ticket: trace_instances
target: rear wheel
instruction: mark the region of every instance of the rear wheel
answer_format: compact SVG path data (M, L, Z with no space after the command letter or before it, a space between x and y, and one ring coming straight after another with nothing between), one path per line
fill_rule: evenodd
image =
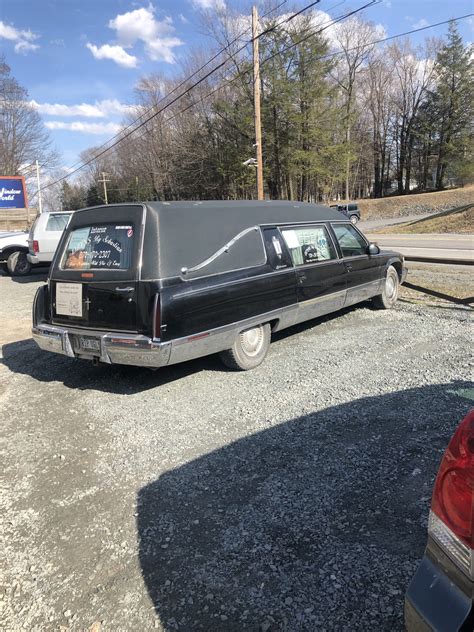
M399 279L397 271L393 266L389 266L387 271L382 293L379 295L373 298L373 304L380 309L389 309L393 307L398 299L399 285Z
M357 215L351 215L350 218L350 222L353 224L357 224L358 220L359 219Z
M238 335L231 349L221 352L220 357L223 363L230 368L237 370L247 370L255 368L262 363L268 351L271 337L271 330L269 324L264 324L252 328L242 332Z
M8 270L12 276L24 276L30 273L31 269L31 263L27 260L27 256L25 252L17 251L9 255L7 262L7 266Z

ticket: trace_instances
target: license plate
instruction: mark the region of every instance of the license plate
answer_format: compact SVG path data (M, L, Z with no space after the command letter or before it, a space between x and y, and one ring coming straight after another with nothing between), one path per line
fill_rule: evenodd
M100 341L97 339L92 338L88 338L80 336L79 339L79 343L80 347L82 350L93 351L100 351Z

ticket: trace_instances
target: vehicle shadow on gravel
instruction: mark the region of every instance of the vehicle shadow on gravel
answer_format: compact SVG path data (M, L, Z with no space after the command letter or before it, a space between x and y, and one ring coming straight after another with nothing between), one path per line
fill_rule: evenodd
M224 366L217 355L208 356L180 364L164 367L155 371L145 368L121 365L111 365L103 364L96 368L90 361L74 359L40 350L32 338L5 344L2 349L3 355L1 362L14 372L24 374L43 382L59 381L69 388L84 390L96 390L116 394L133 394L159 387L202 371L231 372L232 370ZM272 341L277 343L292 335L296 335L325 322L335 319L358 309L354 306L329 315L297 325L272 335ZM364 303L357 308L370 306Z
M242 631L403 630L403 595L424 551L428 510L434 478L444 450L454 429L471 406L457 391L470 386L463 381L402 391L387 395L365 398L300 417L244 438L167 473L140 490L137 497L137 532L140 564L145 585L164 630Z
M210 356L160 369L156 371L144 368L131 366L102 364L97 367L89 361L70 358L41 350L31 338L3 345L3 357L0 361L13 372L28 375L36 380L43 382L62 382L67 388L83 390L94 390L114 394L134 394L162 386L185 377L204 370L226 370L216 357Z

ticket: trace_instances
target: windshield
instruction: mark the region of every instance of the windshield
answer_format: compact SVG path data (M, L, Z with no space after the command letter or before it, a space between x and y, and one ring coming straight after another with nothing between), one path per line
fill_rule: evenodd
M102 224L78 228L72 231L68 237L67 243L61 259L60 267L64 270L105 270L110 269L119 270L126 270L130 269L132 262L134 235L133 225L124 225Z

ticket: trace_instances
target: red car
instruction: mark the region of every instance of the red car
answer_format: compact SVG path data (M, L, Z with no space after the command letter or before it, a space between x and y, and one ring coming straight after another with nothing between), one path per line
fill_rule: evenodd
M428 527L428 541L424 557L408 588L405 600L405 623L407 631L474 632L474 626L474 408L460 424L450 442L441 462L434 488Z

